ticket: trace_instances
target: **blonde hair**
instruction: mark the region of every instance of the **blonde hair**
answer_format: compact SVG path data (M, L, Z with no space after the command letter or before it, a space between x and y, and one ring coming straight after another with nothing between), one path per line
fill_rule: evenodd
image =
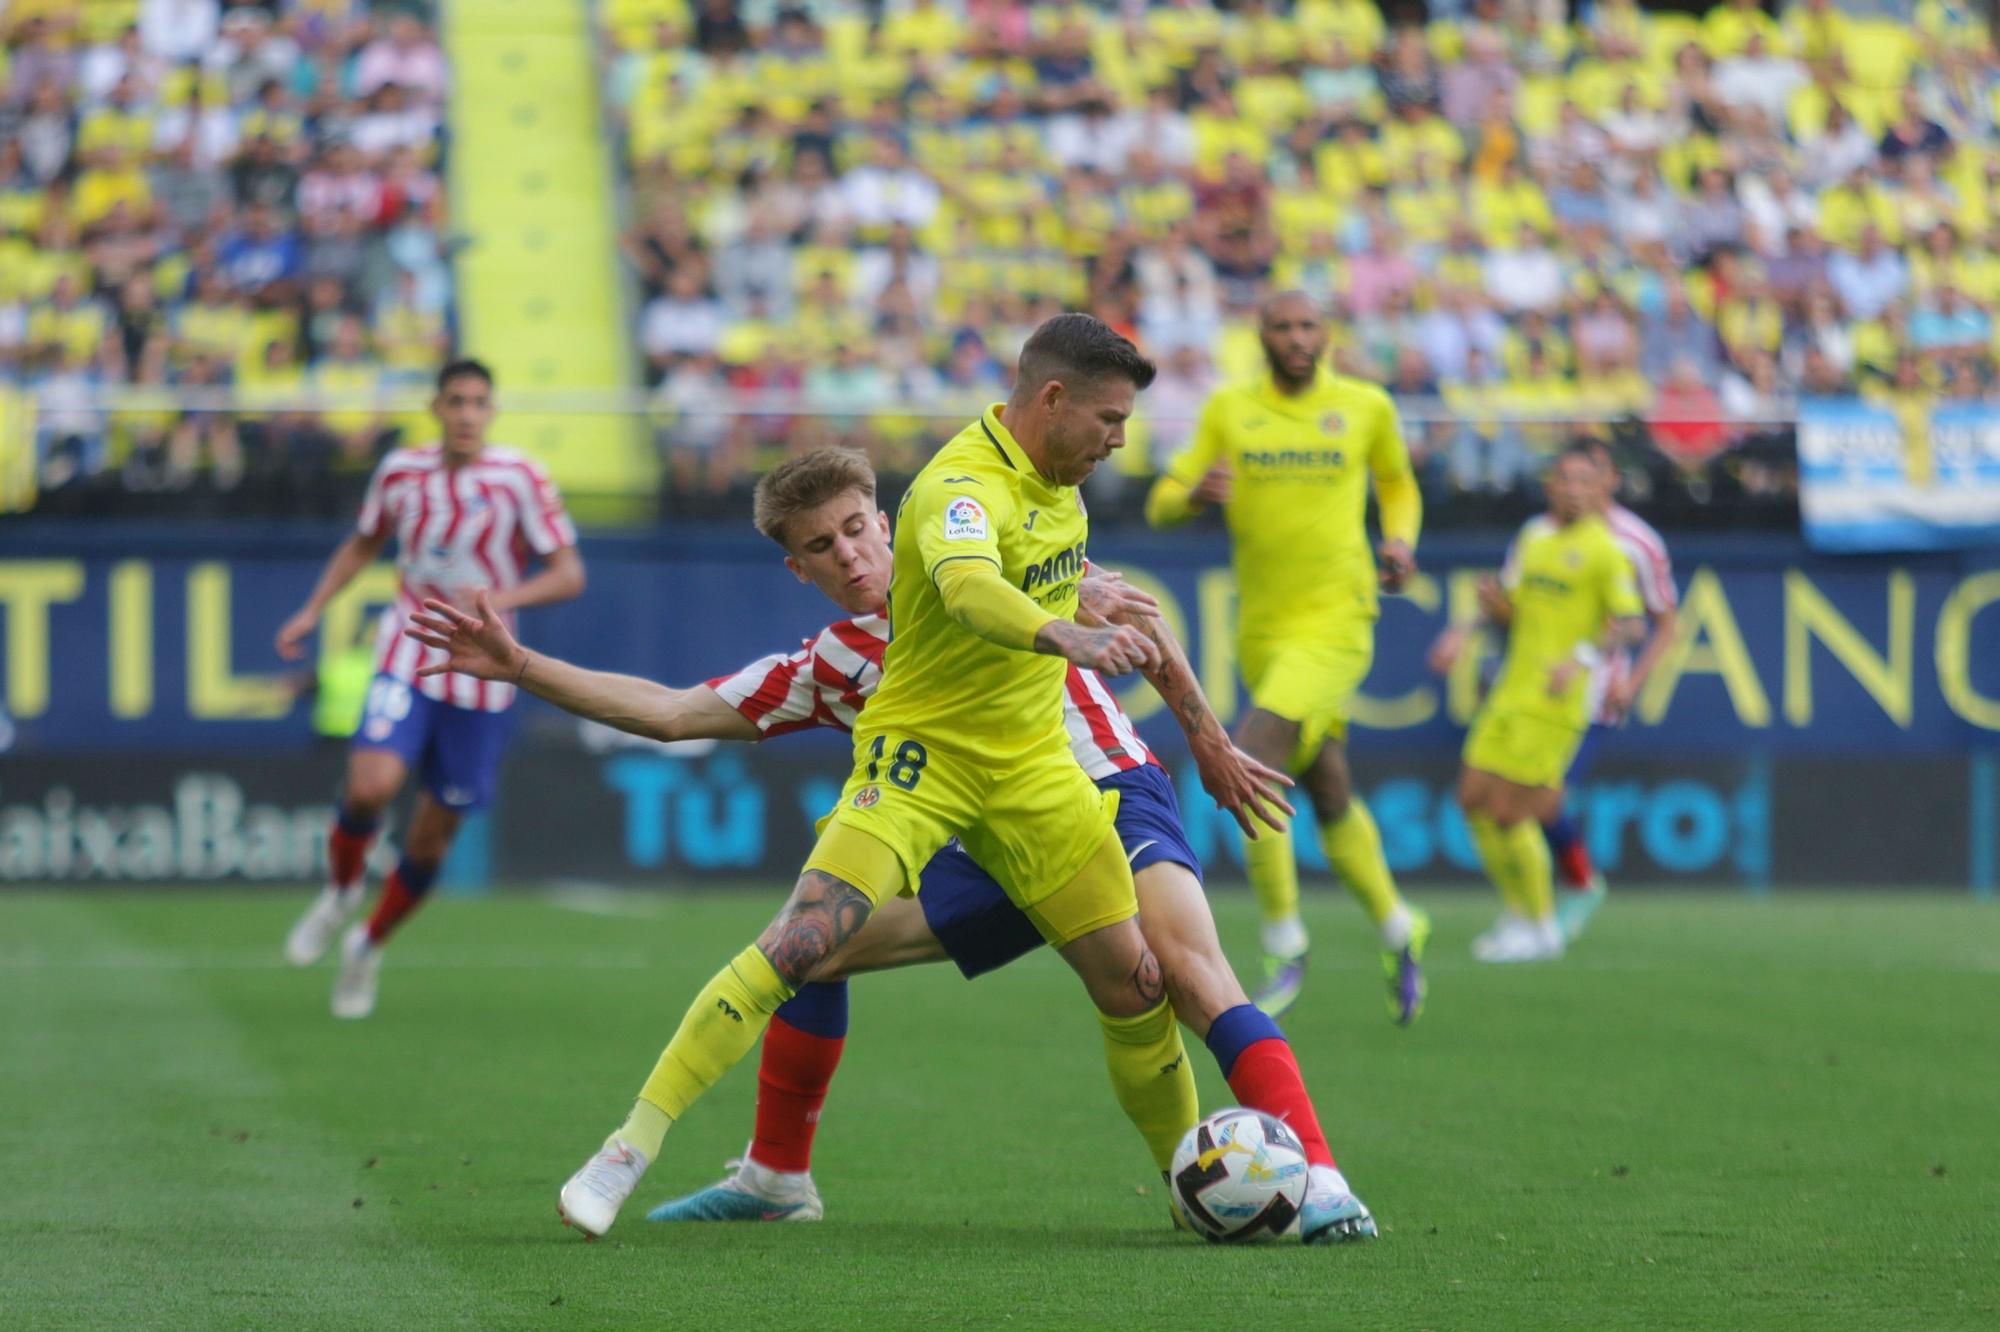
M861 491L872 503L876 492L876 477L865 455L849 449L829 446L814 449L783 463L759 479L753 494L753 522L760 532L790 552L785 530L792 519L850 491Z

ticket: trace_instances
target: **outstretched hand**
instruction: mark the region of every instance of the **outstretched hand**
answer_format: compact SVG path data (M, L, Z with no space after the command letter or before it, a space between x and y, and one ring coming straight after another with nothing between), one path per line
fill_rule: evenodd
M1192 746L1202 786L1219 807L1232 814L1246 837L1255 841L1259 836L1258 822L1278 832L1285 831L1296 811L1282 792L1295 784L1289 775L1268 766L1239 748L1218 729L1214 743Z
M501 613L495 609L486 590L475 592L475 616L439 599L426 599L423 612L413 614L403 634L415 641L448 654L448 660L420 668L417 673L420 678L455 672L481 679L510 682L519 678L528 656L511 634Z
M287 661L294 661L303 657L305 641L317 626L319 617L316 611L309 609L302 609L285 622L276 635L275 648L280 658Z

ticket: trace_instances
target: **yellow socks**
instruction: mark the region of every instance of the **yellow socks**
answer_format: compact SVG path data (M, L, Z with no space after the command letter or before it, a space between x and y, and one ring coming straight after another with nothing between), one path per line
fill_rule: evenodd
M794 994L753 943L714 976L695 999L640 1092L640 1100L619 1136L654 1160L670 1121L682 1117L684 1110L748 1052L764 1030L773 1012Z
M1510 848L1520 912L1530 920L1543 921L1553 917L1552 859L1540 824L1533 819L1523 819L1503 832Z
M1489 816L1482 813L1469 815L1467 821L1470 834L1483 866L1505 906L1516 913L1525 915L1516 890L1512 848L1505 831Z
M1247 874L1261 910L1264 951L1278 957L1296 957L1307 951L1307 936L1299 917L1299 884L1292 834L1260 826L1258 839L1244 841Z
M1482 861L1508 909L1531 921L1543 921L1553 915L1552 861L1538 822L1527 818L1509 827L1503 827L1486 815L1469 816L1468 825Z
M1379 831L1370 811L1358 796L1352 796L1341 819L1321 826L1322 843L1328 862L1384 934L1387 946L1400 947L1409 941L1409 911L1400 896L1383 853Z
M649 1164L657 1158L665 1136L672 1122L664 1112L651 1102L642 1097L635 1101L631 1112L614 1136L643 1153Z
M1104 1036L1106 1061L1117 1100L1145 1139L1158 1169L1167 1170L1180 1140L1200 1118L1194 1078L1170 1004L1163 1000L1157 1007L1137 1017L1121 1018L1098 1013Z

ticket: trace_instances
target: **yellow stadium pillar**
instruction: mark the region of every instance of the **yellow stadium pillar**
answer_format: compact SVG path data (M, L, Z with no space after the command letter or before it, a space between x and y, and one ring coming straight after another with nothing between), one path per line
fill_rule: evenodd
M638 417L538 410L538 395L579 390L621 390L633 387L631 336L620 296L613 195L593 61L589 7L566 0L481 0L444 6L442 34L453 68L451 188L457 225L471 238L457 265L462 346L495 369L503 415L495 435L542 458L556 482L584 516L635 516L653 504L658 466Z

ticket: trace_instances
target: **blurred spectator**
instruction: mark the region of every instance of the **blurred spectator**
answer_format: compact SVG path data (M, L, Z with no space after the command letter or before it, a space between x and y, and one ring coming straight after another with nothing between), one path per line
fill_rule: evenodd
M1693 358L1682 357L1671 364L1664 382L1660 386L1648 420L1654 444L1667 459L1686 472L1698 471L1728 444L1732 428L1723 421L1722 403L1708 383L1702 368Z
M1518 230L1516 242L1512 247L1493 251L1485 263L1485 289L1501 310L1513 313L1554 309L1563 294L1563 280L1560 262L1543 241L1534 224L1523 222Z
M1684 286L1677 283L1667 287L1664 309L1658 315L1648 320L1643 332L1641 366L1647 378L1657 383L1663 383L1677 366L1691 366L1696 377L1705 381L1716 370L1719 352L1715 331L1692 307Z
M447 90L446 65L440 48L414 16L404 14L390 20L386 34L363 47L352 76L354 90L360 97L367 98L389 84L406 90L418 104L434 105L442 102Z
M216 46L220 35L221 7L215 0L142 0L139 9L138 31L143 48L148 52L174 64L185 64L200 60Z
M1472 377L1475 355L1488 364L1498 364L1506 332L1504 321L1469 290L1455 285L1443 289L1434 307L1417 321L1416 344L1439 381L1449 384L1463 382Z
M1924 115L1918 91L1914 86L1907 86L1901 91L1897 118L1886 129L1878 145L1879 154L1885 163L1896 164L1904 157L1915 154L1934 156L1947 150L1951 145L1950 137L1944 127Z
M1885 244L1877 227L1870 225L1863 228L1859 244L1854 250L1835 253L1828 262L1828 279L1846 311L1854 319L1864 321L1874 319L1891 303L1899 299L1908 288L1908 267L1902 256Z
M663 295L654 299L646 308L641 340L656 383L684 359L713 355L722 341L727 313L721 303L708 293L701 273L691 266L675 270Z
M1947 282L1932 289L1920 302L1909 322L1909 336L1914 349L1922 353L1978 352L1992 341L1993 323L1987 312L1967 300L1957 288Z
M1791 96L1809 81L1807 74L1797 61L1770 48L1762 31L1752 31L1743 50L1720 60L1715 71L1715 90L1720 102L1731 108L1757 107L1774 123L1782 122Z
M1180 345L1167 352L1160 362L1160 374L1144 397L1144 417L1153 468L1160 468L1189 441L1204 404L1216 386L1212 365L1203 345Z

